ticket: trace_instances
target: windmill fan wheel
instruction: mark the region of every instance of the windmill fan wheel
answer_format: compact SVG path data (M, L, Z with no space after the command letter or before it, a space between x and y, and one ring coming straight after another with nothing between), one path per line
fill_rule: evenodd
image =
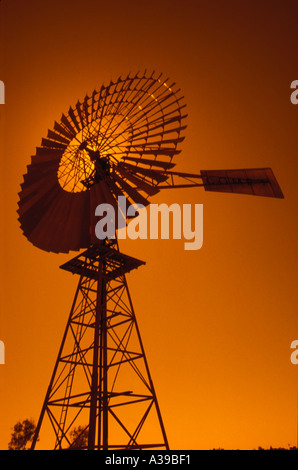
M42 141L27 168L19 195L18 212L21 229L29 241L39 248L49 252L64 253L89 247L94 241L94 214L96 206L102 203L111 204L117 212L119 196L126 196L128 204L149 204L149 198L159 192L159 185L168 179L167 171L174 167L173 159L180 151L176 148L184 138L181 133L185 128L182 121L185 117L183 99L175 84L154 73L149 75L145 74L122 78L101 88L69 108L68 113L63 113L59 122L55 121L53 128Z

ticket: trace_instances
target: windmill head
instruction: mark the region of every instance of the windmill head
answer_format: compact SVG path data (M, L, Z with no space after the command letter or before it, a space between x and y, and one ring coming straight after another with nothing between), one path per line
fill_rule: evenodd
M149 199L162 189L183 187L202 186L205 190L259 195L274 197L284 197L271 169L221 170L211 170L195 175L173 171L175 156L180 153L178 146L184 139L183 132L186 128L184 122L186 117L183 97L175 84L155 73L149 74L145 72L117 80L96 90L62 115L41 143L27 168L19 195L18 209L19 221L24 235L35 246L46 251L60 253L79 250L99 242L94 233L96 207L101 204L109 204L114 208L115 226L121 225L118 215L118 198L124 195L129 205L140 204L146 207L150 203Z

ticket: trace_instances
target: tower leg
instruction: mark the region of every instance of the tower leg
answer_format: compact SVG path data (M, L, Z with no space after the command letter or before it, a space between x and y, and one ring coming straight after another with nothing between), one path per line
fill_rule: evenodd
M49 447L56 449L75 448L83 448L91 450L169 448L165 430L155 391L126 280L126 273L142 264L139 260L121 254L115 246L91 246L90 249L60 267L73 273L80 274L80 279L57 359L41 413L31 449L35 449L46 420L55 440L54 446L49 443Z

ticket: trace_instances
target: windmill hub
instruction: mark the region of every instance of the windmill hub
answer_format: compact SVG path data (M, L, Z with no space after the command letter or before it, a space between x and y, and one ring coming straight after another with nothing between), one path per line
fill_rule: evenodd
M108 155L101 156L99 150L94 150L88 147L88 143L89 142L85 141L80 144L79 149L81 151L86 151L91 161L94 165L94 169L91 175L87 178L81 181L83 185L87 188L89 188L100 181L104 179L106 175L110 173L111 167L110 160L110 156Z
M109 156L105 156L101 157L98 151L94 153L92 150L92 154L89 153L91 160L93 160L95 165L96 170L98 174L98 175L102 177L99 179L103 179L106 174L110 173L111 167ZM92 158L91 154L92 155L94 156Z

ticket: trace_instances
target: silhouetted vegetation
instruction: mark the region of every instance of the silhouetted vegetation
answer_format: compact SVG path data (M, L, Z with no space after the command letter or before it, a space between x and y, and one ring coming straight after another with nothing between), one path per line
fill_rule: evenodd
M32 441L36 427L34 421L26 419L27 420L19 421L17 422L14 427L11 435L11 439L8 445L8 450L28 450Z
M18 421L13 428L13 431L11 435L11 439L8 445L8 450L29 450L36 428L35 422L31 419L27 419L22 421ZM70 439L70 443L69 450L80 450L88 448L88 426L79 426L72 429L69 434ZM266 451L289 451L298 450L298 447L288 445L288 448L280 447L274 447L264 448L260 446L256 449L251 450ZM213 448L212 451L225 451L225 448ZM238 449L228 449L231 450L240 450Z
M262 451L267 450L271 451L270 450L298 450L298 447L292 446L287 447L289 448L277 447L277 448L270 446L270 447L266 449L267 448L263 448L259 446L257 450L261 450Z
M11 435L11 439L8 445L8 450L30 450L31 445L36 428L36 426L33 420L25 419L25 420L17 422L13 428L13 431ZM84 426L79 426L72 429L69 434L70 440L70 444L69 449L74 450L87 449L88 445L88 427Z
M86 449L88 445L88 427L79 426L75 428L70 432L71 444L69 448L69 449L74 450Z
M270 446L269 448L264 448L260 446L256 449L251 449L252 450L257 451L255 450L262 451L283 451L294 450L298 450L298 447L292 446L289 445L288 448L278 447L274 447ZM213 448L212 451L225 451L226 449L222 448ZM228 449L229 450L235 450L239 451L239 449ZM249 450L251 450L250 449L246 449Z

